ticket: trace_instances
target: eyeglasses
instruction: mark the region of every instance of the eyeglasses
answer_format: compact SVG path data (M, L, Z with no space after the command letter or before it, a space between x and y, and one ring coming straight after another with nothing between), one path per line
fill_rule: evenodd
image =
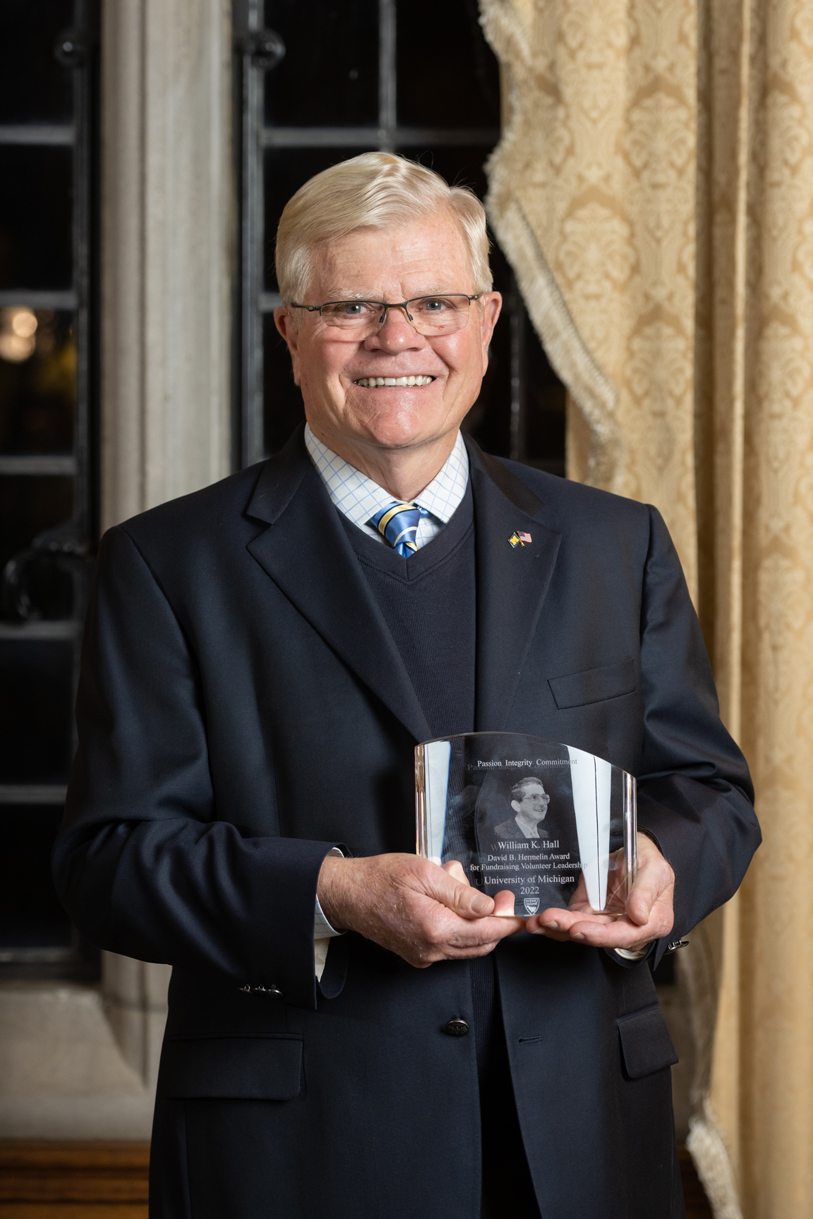
M479 300L479 295L452 294L417 297L400 303L363 300L332 301L315 307L291 302L291 307L319 313L322 320L331 329L352 332L355 337L367 337L383 325L390 309L403 309L407 319L418 333L429 336L435 336L453 333L465 327L468 321L471 300Z

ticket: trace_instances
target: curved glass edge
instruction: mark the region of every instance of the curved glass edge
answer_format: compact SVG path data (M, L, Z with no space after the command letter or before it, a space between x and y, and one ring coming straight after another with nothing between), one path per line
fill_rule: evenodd
M449 762L453 742L483 738L532 741L547 749L566 750L573 767L578 756L599 763L608 777L614 770L621 778L622 822L624 880L614 891L607 891L606 865L599 870L605 873L602 889L603 904L590 906L597 912L611 909L611 900L622 898L625 906L634 885L637 873L637 783L633 775L599 757L564 743L522 734L495 732L481 732L441 737L422 742L415 747L416 854L439 864L443 861L445 825L434 824L430 808L446 807ZM447 776L439 776L437 772L443 770L443 758L436 758L438 751L430 747L448 745L445 756ZM472 883L480 883L471 875ZM434 801L431 792L432 787L435 791Z
M637 874L637 784L635 778L628 772L622 771L624 786L624 849L627 866L626 873L626 892L625 897L629 899Z

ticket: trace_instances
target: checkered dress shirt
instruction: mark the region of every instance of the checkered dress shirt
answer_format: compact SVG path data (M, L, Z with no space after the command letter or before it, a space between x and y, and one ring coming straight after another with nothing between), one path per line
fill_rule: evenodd
M305 441L309 454L324 482L332 502L343 515L368 535L386 544L377 529L368 523L375 513L393 503L393 496L322 443L306 425ZM468 457L462 437L459 431L453 450L437 476L412 502L425 509L428 515L421 518L415 540L419 549L433 539L451 518L465 495L469 474Z

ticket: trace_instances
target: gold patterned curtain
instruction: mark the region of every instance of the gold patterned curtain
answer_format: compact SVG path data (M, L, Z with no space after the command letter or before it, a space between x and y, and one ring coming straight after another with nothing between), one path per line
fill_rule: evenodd
M549 358L569 389L568 464L570 475L657 504L673 533L697 604L716 674L724 719L751 761L765 841L737 898L694 933L683 967L692 996L698 1067L689 1145L718 1219L802 1219L813 1214L813 606L813 3L809 0L481 0L483 25L503 67L506 131L490 163L490 221L512 265Z

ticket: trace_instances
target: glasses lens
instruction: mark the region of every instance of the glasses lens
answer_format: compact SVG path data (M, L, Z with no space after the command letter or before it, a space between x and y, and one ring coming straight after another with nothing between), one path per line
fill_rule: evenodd
M407 302L407 316L416 330L424 335L439 335L453 332L464 327L468 320L470 301L463 293L444 296L431 296L416 298ZM386 308L397 308L375 302L359 300L330 302L321 307L321 319L331 327L359 331L375 331Z
M381 310L377 304L366 301L341 301L324 304L321 309L322 320L332 326L349 329L363 329L377 323Z
M454 294L446 296L427 296L410 301L408 305L415 329L425 335L436 335L454 332L464 327L468 319L470 302L467 296Z

